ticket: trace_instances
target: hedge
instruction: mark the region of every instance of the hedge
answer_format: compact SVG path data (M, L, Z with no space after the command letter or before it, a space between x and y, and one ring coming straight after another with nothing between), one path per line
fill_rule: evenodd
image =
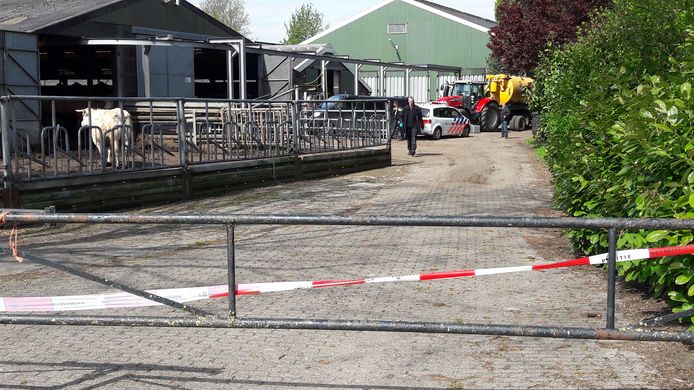
M556 205L571 215L579 217L649 217L694 218L694 117L691 84L694 77L694 3L690 0L615 0L611 7L594 15L589 25L583 27L577 42L548 50L536 70L536 83L532 104L542 112L543 127L538 135L545 140L547 162L553 175ZM694 256L682 256L620 264L619 273L628 281L637 281L649 286L656 296L668 296L675 312L694 308ZM692 231L630 231L619 234L619 248L637 248L687 244L694 241ZM606 232L574 230L569 233L576 250L585 253L603 252L607 245ZM694 323L694 316L685 320Z

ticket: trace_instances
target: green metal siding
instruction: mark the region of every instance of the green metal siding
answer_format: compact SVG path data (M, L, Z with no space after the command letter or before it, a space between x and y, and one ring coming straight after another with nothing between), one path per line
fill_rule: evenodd
M411 64L431 64L457 66L465 68L485 68L489 50L486 46L489 39L488 33L477 30L444 17L400 1L395 1L368 14L310 43L330 43L339 54L349 55L354 58L369 59L378 59L391 62L398 61L395 51L388 40L390 38L397 45L403 62ZM407 23L407 34L387 34L388 23L395 24Z

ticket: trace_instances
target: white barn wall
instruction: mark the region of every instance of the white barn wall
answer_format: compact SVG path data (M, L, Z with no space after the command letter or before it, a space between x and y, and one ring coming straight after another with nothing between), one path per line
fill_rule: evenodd
M398 76L394 75L385 77L385 92L379 91L379 80L378 76L373 76L363 77L362 80L372 89L372 95L385 96L404 96L404 76L400 75ZM410 95L414 97L417 103L423 103L430 102L434 96L439 97L439 91L429 90L428 76L410 76ZM452 82L460 79L468 81L485 81L484 75L469 75L458 77L450 74L445 76L438 76L436 85L437 87L448 82Z

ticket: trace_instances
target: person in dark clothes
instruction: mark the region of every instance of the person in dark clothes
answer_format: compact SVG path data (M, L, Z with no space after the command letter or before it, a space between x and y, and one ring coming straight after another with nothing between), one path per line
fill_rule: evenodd
M393 119L394 125L393 130L393 134L392 138L396 138L401 140L405 139L404 129L401 121L402 115L402 108L397 100L393 100Z
M407 139L408 153L410 156L414 156L416 151L416 136L421 131L422 115L421 108L414 104L414 99L411 95L408 99L408 105L403 108L402 115L402 123L404 124L405 132Z
M507 103L502 106L501 113L501 120L502 118L501 125L501 137L504 138L508 139L509 130L508 126L511 115L511 111Z

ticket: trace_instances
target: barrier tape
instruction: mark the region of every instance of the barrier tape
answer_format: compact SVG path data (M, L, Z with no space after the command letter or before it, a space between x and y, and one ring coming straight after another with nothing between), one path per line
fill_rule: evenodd
M417 274L368 278L335 280L281 282L242 284L236 285L236 295L249 295L296 290L366 284L437 280L533 271L539 271L587 265L598 265L607 263L607 253L565 261L533 265L463 270ZM37 312L68 311L158 306L162 304L124 292L117 293L70 296L36 297L0 297L0 312ZM204 287L146 290L149 292L182 303L200 300L220 298L229 296L227 285L217 285ZM623 262L689 254L694 253L694 244L689 245L658 248L617 251L617 262Z

